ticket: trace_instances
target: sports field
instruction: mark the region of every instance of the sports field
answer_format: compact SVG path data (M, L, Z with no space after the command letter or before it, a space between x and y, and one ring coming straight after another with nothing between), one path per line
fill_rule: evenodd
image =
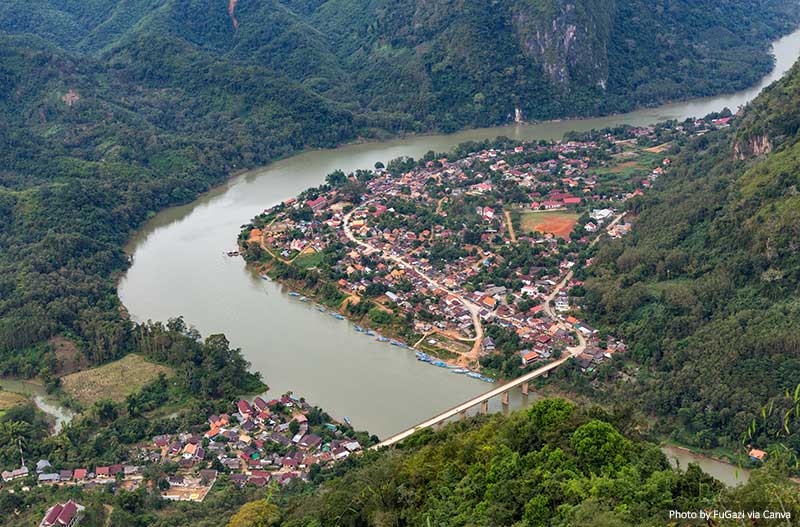
M580 215L567 211L528 211L520 213L520 223L521 229L525 232L532 232L549 233L562 238L568 239Z

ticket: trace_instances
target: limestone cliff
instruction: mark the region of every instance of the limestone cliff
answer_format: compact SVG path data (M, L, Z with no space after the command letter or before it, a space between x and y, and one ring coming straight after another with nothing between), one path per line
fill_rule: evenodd
M614 8L614 0L600 0L589 6L581 0L554 0L547 2L518 2L514 4L512 19L516 35L524 54L540 65L547 79L559 86L569 88L571 83L578 83L582 85L595 85L605 89L608 79L608 45Z

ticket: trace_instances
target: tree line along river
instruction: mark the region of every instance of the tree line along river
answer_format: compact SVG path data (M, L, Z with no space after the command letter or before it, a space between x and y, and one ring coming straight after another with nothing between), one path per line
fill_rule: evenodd
M782 76L800 55L800 30L773 43L776 69L755 88L724 96L687 101L613 116L467 130L456 134L418 136L343 146L335 149L308 151L241 175L194 202L159 213L131 239L127 248L134 262L119 284L119 297L135 321L162 320L181 315L204 335L224 332L235 347L240 347L254 369L262 373L273 394L291 390L339 417L348 416L355 427L385 437L488 390L490 385L417 362L413 353L381 343L354 330L348 321L339 321L315 309L313 305L292 300L280 285L262 280L245 266L243 259L224 257L223 251L234 249L239 228L262 210L323 182L326 175L337 169L349 172L402 156L418 157L430 150L442 153L465 141L505 136L521 140L560 139L567 131L582 131L624 124L642 126L665 120L701 116L727 107L734 111L757 95L762 88ZM510 407L523 406L528 399L514 392ZM715 470L713 474L731 484L731 475ZM500 410L498 400L490 410Z

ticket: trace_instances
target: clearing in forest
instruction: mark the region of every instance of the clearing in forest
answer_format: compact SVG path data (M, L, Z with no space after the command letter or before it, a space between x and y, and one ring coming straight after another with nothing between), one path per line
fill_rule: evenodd
M0 390L0 418L8 410L20 404L24 403L27 399L25 396L15 393L3 390Z
M78 401L87 405L101 399L109 399L116 402L121 402L130 394L135 392L143 386L158 377L159 373L164 373L169 376L175 374L171 368L153 363L136 354L130 354L122 359L91 369L78 372L62 377L62 385L65 392Z

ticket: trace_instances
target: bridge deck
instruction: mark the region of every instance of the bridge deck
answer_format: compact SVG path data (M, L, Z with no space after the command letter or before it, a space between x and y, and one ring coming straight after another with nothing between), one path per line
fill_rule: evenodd
M477 405L534 379L556 368L568 360L572 355L566 352L564 357L537 369L523 376L502 385L482 395L478 396L441 413L413 427L392 436L372 447L374 449L382 447L390 446L408 437L419 430L430 427L447 420Z

